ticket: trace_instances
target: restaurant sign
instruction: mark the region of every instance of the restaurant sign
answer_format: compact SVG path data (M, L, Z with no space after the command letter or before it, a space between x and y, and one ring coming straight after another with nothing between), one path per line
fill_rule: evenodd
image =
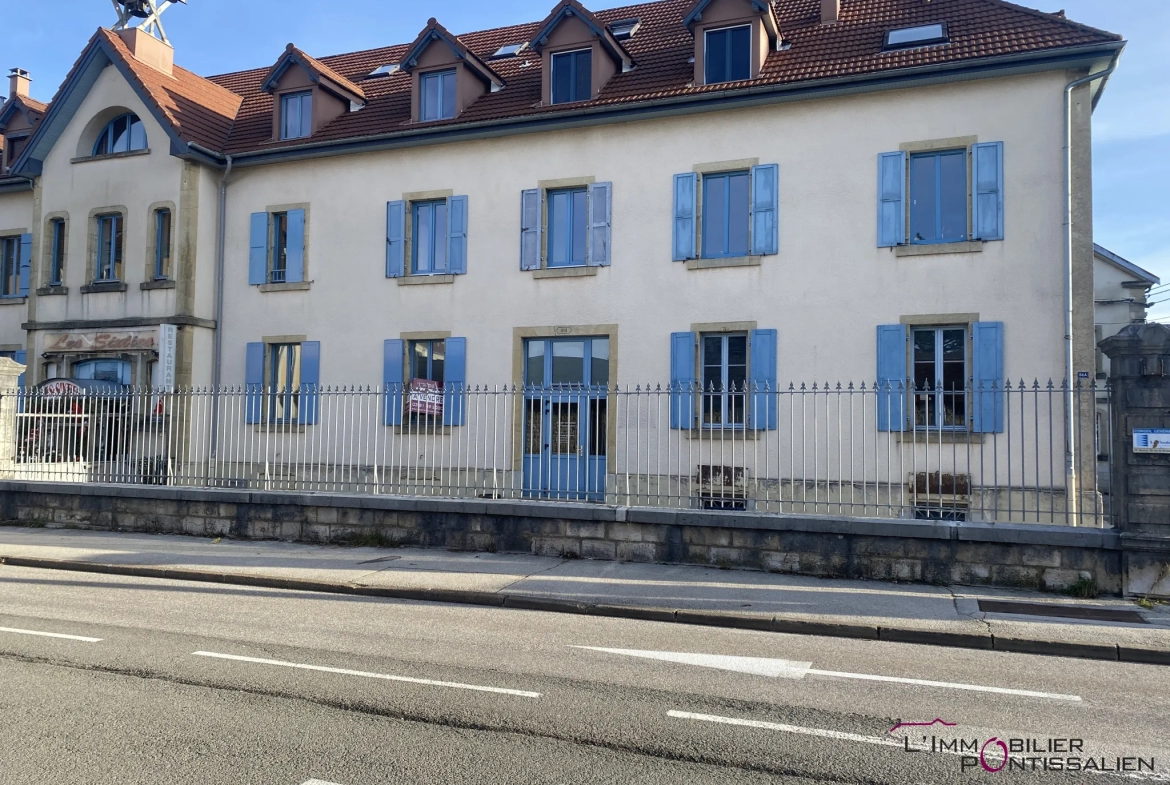
M155 350L158 346L158 330L153 329L140 331L103 331L52 333L46 335L44 351L52 353L69 352Z

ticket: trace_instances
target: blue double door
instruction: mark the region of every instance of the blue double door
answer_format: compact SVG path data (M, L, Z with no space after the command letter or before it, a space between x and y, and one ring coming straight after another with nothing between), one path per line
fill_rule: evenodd
M610 347L608 338L537 338L525 342L524 456L523 467L525 494L536 497L575 500L600 500L604 499L607 465L608 395Z

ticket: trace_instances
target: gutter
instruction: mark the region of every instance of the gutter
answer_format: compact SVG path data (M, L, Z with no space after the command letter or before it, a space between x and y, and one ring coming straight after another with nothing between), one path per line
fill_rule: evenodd
M1107 68L1070 82L1065 86L1063 95L1064 151L1065 229L1064 233L1065 293L1065 352L1066 374L1065 382L1066 434L1066 488L1074 491L1068 498L1069 510L1075 522L1080 490L1077 486L1076 447L1077 436L1076 429L1078 418L1074 410L1074 390L1075 376L1073 334L1073 302L1072 233L1072 162L1071 93L1075 88L1109 76L1116 69L1120 55L1119 50L1111 60Z
M231 155L222 155L194 143L189 143L189 147L206 156L224 161L222 165L224 169L219 186L217 220L215 331L213 339L213 364L210 457L214 458L217 454L218 440L218 425L222 376L222 357L224 298L226 222L227 182L233 167L233 159Z
M33 190L35 182L33 178L24 175L16 174L5 175L5 178L21 179L22 183L8 183L0 182L0 194L7 193L16 193Z

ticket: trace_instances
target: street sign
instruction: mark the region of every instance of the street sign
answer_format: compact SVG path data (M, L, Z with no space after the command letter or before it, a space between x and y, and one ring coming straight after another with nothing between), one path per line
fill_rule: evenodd
M1162 454L1170 455L1170 429L1133 429L1133 453Z

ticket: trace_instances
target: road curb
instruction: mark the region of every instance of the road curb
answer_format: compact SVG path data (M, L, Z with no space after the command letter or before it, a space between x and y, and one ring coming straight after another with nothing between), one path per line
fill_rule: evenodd
M381 598L459 604L675 623L793 634L860 639L1053 656L1170 666L1170 650L1148 649L1116 644L1088 644L1063 641L1000 637L872 625L819 622L779 616L585 603L521 595L476 591L391 588L312 580L174 568L123 565L30 557L0 556L0 565L79 572L187 581Z

